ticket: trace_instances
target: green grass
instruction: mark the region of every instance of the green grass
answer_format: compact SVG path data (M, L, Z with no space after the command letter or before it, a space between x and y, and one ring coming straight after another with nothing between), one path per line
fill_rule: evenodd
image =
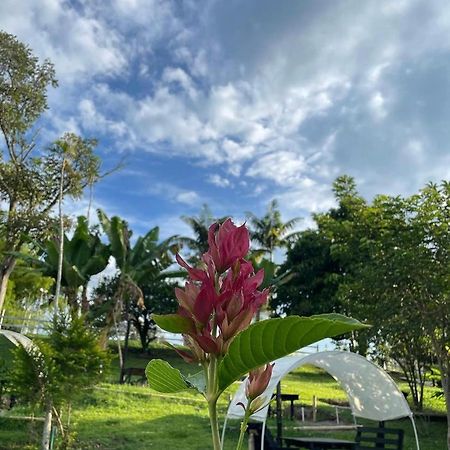
M85 392L81 400L74 405L72 415L72 428L75 435L74 448L78 450L134 450L138 449L203 450L211 448L209 425L205 404L202 398L193 392L184 392L179 395L166 396L153 392L146 386L115 384L118 377L118 362L113 360L112 369L108 375L108 382ZM325 399L346 399L345 393L330 376L318 369L310 367L304 367L288 375L282 382L283 392L300 394L301 402L307 405L311 404L313 395ZM38 450L39 435L42 424L9 419L0 417L0 450ZM446 424L429 424L419 419L418 424L422 450L435 450L445 448ZM171 351L166 349L157 348L152 350L152 357L161 357L167 359L185 373L196 372L199 368L187 365ZM406 435L405 450L414 449L412 429L408 420L401 420L388 425L404 428ZM226 450L232 450L236 444L239 422L233 421L227 433ZM150 357L132 351L127 365L131 367L145 367ZM293 430L294 426L302 425L297 421L284 420L284 435L307 435L305 431ZM426 407L435 411L443 412L444 401L430 400L431 392L428 388ZM334 409L325 403L319 401L319 415L321 419L334 417ZM351 431L346 433L336 431L323 434L352 439L355 433ZM219 412L223 418L227 405L227 399L225 395L219 402ZM31 412L24 407L18 407L10 412L20 416ZM269 419L268 425L274 432L276 428L274 419ZM345 414L341 417L350 422L350 414Z

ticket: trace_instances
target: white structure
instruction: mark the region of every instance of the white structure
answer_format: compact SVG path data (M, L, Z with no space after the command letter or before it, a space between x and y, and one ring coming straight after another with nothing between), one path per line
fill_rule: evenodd
M29 338L22 334L13 331L5 330L0 330L0 336L4 336L11 342L16 346L21 345L27 350L34 347L34 346L33 342Z
M390 376L383 370L365 358L355 353L339 351L327 351L313 354L289 356L276 360L271 379L264 395L268 403L277 385L283 377L293 370L304 365L312 365L323 369L337 380L346 393L354 416L377 421L384 421L407 417L411 419L416 439L417 449L419 450L419 443L413 415L404 396ZM247 378L239 387L229 406L223 429L222 440L224 436L227 419L242 419L244 412L242 406L238 405L239 401L246 405L245 388ZM263 435L265 428L268 410L268 405L250 417L263 423Z

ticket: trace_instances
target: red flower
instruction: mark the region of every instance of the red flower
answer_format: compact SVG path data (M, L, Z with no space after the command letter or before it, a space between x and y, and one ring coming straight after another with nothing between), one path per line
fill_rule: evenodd
M204 360L208 354L224 354L235 335L249 326L255 313L267 299L268 291L257 291L258 287L262 284L264 277L263 269L255 274L252 264L243 258L249 250L249 233L245 226L236 227L229 218L222 225L214 224L210 227L208 235L209 249L202 257L201 268L194 268L188 265L180 255L176 256L178 263L188 271L189 277L184 289L176 288L175 292L179 305L178 314L188 318L192 321L192 330L185 335L187 344L197 360ZM184 359L190 359L189 355L183 354Z
M272 373L274 365L274 364L268 364L264 366L258 368L254 370L249 373L248 381L246 387L246 395L249 400L253 400L259 396L264 392L268 385L271 378Z
M244 257L248 253L250 244L249 233L245 225L237 228L229 218L223 224L219 225L215 222L209 229L208 237L209 249L208 253L212 256L217 272L221 274L231 267L236 261Z

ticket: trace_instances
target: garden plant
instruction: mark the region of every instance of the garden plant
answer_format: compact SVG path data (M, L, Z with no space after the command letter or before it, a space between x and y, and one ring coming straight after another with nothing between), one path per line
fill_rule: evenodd
M234 225L230 218L221 224L214 224L209 228L208 239L209 249L202 257L201 265L197 268L190 266L177 254L177 262L188 271L188 279L184 289L176 288L175 292L179 306L177 314L152 316L156 323L164 330L183 335L186 349L175 349L185 361L199 365L202 369L195 375L184 377L181 372L160 359L150 360L146 370L150 388L166 394L193 388L200 392L207 401L212 434L213 450L221 449L217 412L217 400L229 386L249 373L249 380L246 387L247 404L242 406L245 412L237 448L241 449L248 419L251 415L264 406L270 399L262 396L270 379L273 367L272 361L324 338L331 337L366 327L358 321L338 314L327 314L308 317L293 316L271 319L251 324L252 320L259 309L265 303L270 289L258 290L264 279L264 270L255 273L252 263L245 259L250 247L249 233L245 225L238 227Z

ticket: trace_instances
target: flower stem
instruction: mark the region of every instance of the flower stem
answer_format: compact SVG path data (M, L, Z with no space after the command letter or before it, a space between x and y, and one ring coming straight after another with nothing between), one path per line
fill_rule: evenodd
M213 445L214 450L221 450L220 436L219 431L217 416L217 410L216 406L217 402L217 399L208 401L209 416L212 435Z
M218 389L217 374L218 361L215 355L211 355L210 359L205 368L207 387L206 397L208 404L210 423L214 450L221 450L220 436L217 415L217 402L219 395Z
M243 443L245 434L247 427L250 414L249 408L247 407L242 423L241 422L240 434L236 450L241 450Z

